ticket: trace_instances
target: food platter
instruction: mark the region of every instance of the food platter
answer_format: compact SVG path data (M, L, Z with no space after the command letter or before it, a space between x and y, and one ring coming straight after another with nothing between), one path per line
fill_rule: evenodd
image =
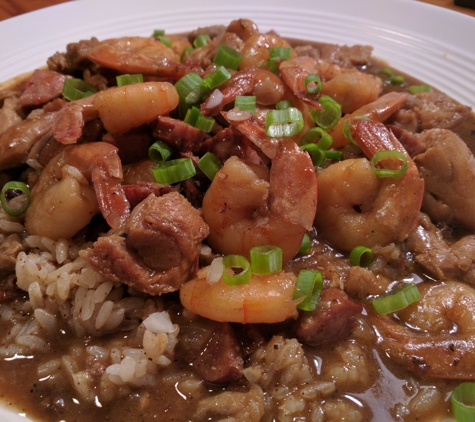
M150 35L154 29L165 29L167 33L179 33L201 26L229 23L232 19L247 18L256 22L261 31L275 30L284 37L304 39L341 44L369 44L374 46L374 55L386 61L393 67L418 78L445 92L462 103L475 108L475 80L472 72L475 67L475 27L473 18L412 0L302 0L287 2L274 0L261 2L256 7L256 2L244 0L234 4L211 0L205 2L137 0L132 8L128 0L78 0L51 7L0 22L1 34L8 34L9 43L0 50L0 82L45 65L47 58L57 51L64 51L67 43L95 36L100 39L129 35ZM9 422L25 421L25 418L9 410L0 409L0 419Z

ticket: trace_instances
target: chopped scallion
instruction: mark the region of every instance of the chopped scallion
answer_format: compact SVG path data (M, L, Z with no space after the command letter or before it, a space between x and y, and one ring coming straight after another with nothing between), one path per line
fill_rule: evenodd
M143 81L143 75L141 74L124 74L116 77L117 85L119 87L135 83L142 83Z
M356 246L350 253L350 264L354 266L358 266L366 268L370 266L373 261L374 255L373 250L367 247L363 246Z
M168 47L172 47L172 42L168 37L162 36L158 36L157 38L165 45Z
M215 121L213 118L206 116L202 115L200 109L194 106L188 110L184 119L184 122L194 127L207 133L211 131L214 125Z
M244 256L238 255L228 255L223 258L223 276L224 282L228 285L232 286L236 285L247 284L251 279L251 266L248 260Z
M475 382L463 382L453 389L451 396L451 401L453 414L456 422L471 422L475 420Z
M399 178L403 176L406 172L408 168L408 162L407 158L404 153L396 150L386 150L384 151L379 151L374 154L370 161L371 165L377 176L381 178L386 177L392 177ZM390 160L391 164L396 160L398 161L398 165L399 167L395 169L391 168L381 168L381 166L385 160Z
M304 298L297 306L297 308L306 311L313 311L318 303L323 287L323 276L321 272L312 270L304 270L299 271L293 296L294 301Z
M396 312L405 308L410 304L420 300L420 293L416 284L412 283L408 283L395 289L389 293L372 300L372 303L377 313L380 315Z
M208 41L211 39L209 35L207 34L201 34L197 36L193 42L193 44L195 48L204 47L206 46Z
M229 69L237 70L242 59L241 53L231 47L230 47L222 43L219 47L217 52L213 60L213 63L218 66L223 66Z
M291 58L292 56L292 49L289 47L273 47L269 48L269 57L271 60L280 61L287 60Z
M192 47L188 47L183 50L180 56L180 63L183 63L188 53L189 55L194 49Z
M3 187L1 191L0 201L3 208L6 213L11 216L16 217L21 216L27 209L29 205L31 197L29 187L25 184L21 182L17 181L8 181ZM25 195L25 199L19 207L12 207L10 204L10 199L21 195Z
M278 65L276 61L272 59L269 59L261 64L260 67L268 70L273 73L277 75L279 74L279 69Z
M157 38L161 36L165 35L165 30L161 29L157 29L153 31L153 35L156 39Z
M301 139L301 144L303 145L311 143L315 143L322 150L327 150L331 145L333 141L332 137L320 127L316 127L308 130Z
M252 247L250 251L251 267L252 273L257 274L271 274L282 270L282 249L276 246L272 245L265 245L261 246Z
M172 154L173 150L169 145L162 141L157 141L149 147L148 154L149 157L153 162L158 163L167 160Z
M383 68L378 70L377 75L385 78L389 78L393 76L394 73L393 73L392 69L388 68Z
M323 87L322 82L319 76L315 74L311 74L306 77L304 82L305 84L306 90L308 94L316 94L320 92L321 92Z
M319 148L316 144L312 143L308 144L302 145L301 144L300 149L308 152L312 160L312 162L315 168L321 167L325 160L325 152Z
M310 114L313 119L317 125L326 130L333 128L337 124L341 118L342 114L341 109L341 105L330 97L331 96L323 95L318 99L324 110L311 109Z
M298 252L299 255L305 255L309 253L311 249L311 241L309 235L305 233L303 237L301 245Z
M172 184L180 182L184 180L188 179L196 174L196 171L193 162L190 158L178 158L178 159L167 161L163 161L157 164L157 166L152 167L152 171L154 175L155 179L157 183L166 184Z
M349 119L344 122L342 131L345 138L351 143L357 146L359 145L356 142L353 138L351 132L354 121L359 120L368 120L370 119L366 116L362 115L363 116L359 116L353 117Z
M282 110L270 110L266 115L266 132L269 137L291 137L301 132L304 127L304 122L302 114L296 107L290 107Z
M75 101L80 99L85 98L97 92L97 89L91 85L80 79L74 78L66 78L63 85L62 94L64 98L70 101Z
M212 73L204 79L204 82L207 87L212 90L213 89L220 85L224 82L231 78L231 74L229 72L224 66L220 66L216 71Z
M216 174L222 166L221 161L212 153L208 151L202 156L198 162L198 166L209 179L213 180Z
M422 84L418 85L413 85L408 88L409 93L414 94L420 93L423 92L430 92L432 91L432 87L429 85L425 84Z
M236 96L235 101L235 107L239 108L242 111L248 111L254 114L256 110L256 96Z
M288 100L280 100L275 106L276 109L278 110L282 110L293 106L293 105L292 101Z
M390 81L391 85L396 86L400 86L405 84L405 78L401 75L395 75L390 78Z
M202 78L195 72L191 72L181 78L176 82L175 87L178 93L180 100L184 103L188 105L196 104L200 100L203 95L208 89L205 84Z
M341 151L331 150L327 150L329 151L325 151L325 158L328 159L336 161L342 161L343 159L343 152Z

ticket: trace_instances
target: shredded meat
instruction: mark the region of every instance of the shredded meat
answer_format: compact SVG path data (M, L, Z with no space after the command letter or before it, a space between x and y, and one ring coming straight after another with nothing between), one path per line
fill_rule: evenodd
M24 250L20 237L16 234L11 234L7 236L0 239L0 273L11 273L15 271L16 260L18 253Z
M198 210L192 207L189 202L178 193L172 192L159 197L151 194L133 210L127 225L125 237L113 234L101 237L95 242L93 248L82 251L81 256L106 278L115 282L122 282L140 291L154 295L170 292L177 290L187 281L194 270L199 256L201 242L208 234L208 228L202 219Z

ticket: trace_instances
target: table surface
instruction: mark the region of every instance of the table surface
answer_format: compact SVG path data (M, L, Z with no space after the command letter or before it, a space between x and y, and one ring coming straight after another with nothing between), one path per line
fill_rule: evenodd
M71 0L0 0L0 20L2 20L41 8L65 2ZM456 6L453 4L453 0L419 0L421 1L463 13L470 15L475 17L475 10L467 8Z

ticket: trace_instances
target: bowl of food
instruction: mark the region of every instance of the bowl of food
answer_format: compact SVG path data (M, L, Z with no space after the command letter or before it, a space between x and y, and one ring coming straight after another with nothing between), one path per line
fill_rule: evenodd
M212 1L202 5L180 1L158 8L155 1L140 0L132 11L127 1L81 1L66 3L1 22L2 29L15 35L1 53L0 167L2 180L0 227L2 285L0 350L2 421L97 420L371 421L458 420L470 404L471 379L475 377L473 326L475 258L475 176L474 55L472 18L411 1L338 0L315 5L303 0L290 6L282 1L256 7L249 0L234 6ZM28 35L16 29L30 27ZM447 19L454 23L445 33Z

